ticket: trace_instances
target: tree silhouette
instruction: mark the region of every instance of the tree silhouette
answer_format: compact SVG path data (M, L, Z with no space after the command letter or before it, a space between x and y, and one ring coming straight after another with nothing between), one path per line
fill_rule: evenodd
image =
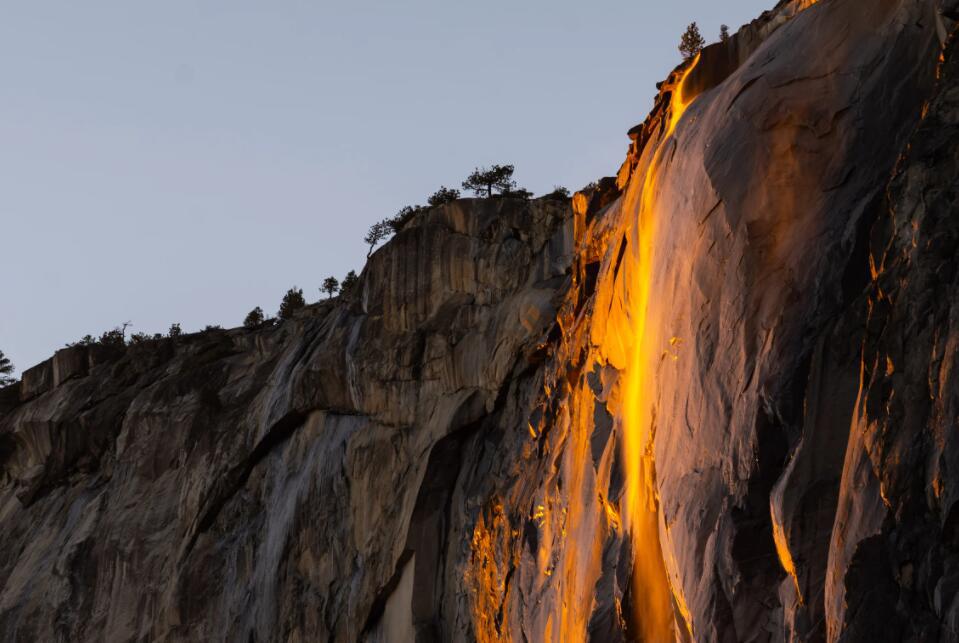
M404 206L396 215L384 221L388 224L390 233L399 233L416 214L424 209L422 206L417 205L415 206Z
M257 306L247 314L243 323L244 327L251 330L259 327L263 324L265 317L261 307Z
M0 386L6 386L16 381L11 375L14 370L14 366L0 349Z
M358 283L358 275L351 269L343 279L340 285L340 292L341 296L346 297L350 296Z
M729 40L729 27L723 23L720 28L720 41L724 43Z
M688 60L692 58L701 51L706 42L700 32L696 22L692 22L688 26L681 39L681 42L678 48L684 59Z
M440 186L442 187L427 199L430 206L436 206L452 202L460 197L460 191L455 189L444 186Z
M104 346L123 347L126 345L126 330L132 323L128 321L113 329L102 333L99 339L99 343Z
M105 346L120 347L125 346L125 337L123 332L118 327L102 333L99 339L100 344Z
M390 236L394 230L393 226L390 219L385 219L371 225L364 240L369 246L367 258L371 256L376 245Z
M281 319L290 319L296 310L303 308L305 305L305 300L303 296L303 291L295 286L288 290L282 300L278 314Z
M490 168L476 168L462 184L463 189L471 191L477 196L484 196L488 198L493 196L493 191L496 190L502 193L507 193L516 188L516 182L511 178L515 170L514 165L494 165Z
M171 339L175 339L179 338L182 333L181 328L179 323L172 323L168 331L168 335Z
M328 276L323 282L321 287L321 291L326 292L328 296L328 300L330 298L339 290L340 286L339 282L334 276Z

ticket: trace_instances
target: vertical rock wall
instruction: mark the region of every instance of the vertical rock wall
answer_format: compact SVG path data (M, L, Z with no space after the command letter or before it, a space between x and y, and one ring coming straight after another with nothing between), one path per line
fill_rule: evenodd
M352 297L318 304L275 328L206 332L117 350L74 347L27 372L19 388L0 390L0 637L11 640L558 641L954 640L958 628L959 559L953 366L959 106L955 47L956 3L930 0L786 1L667 77L648 120L631 131L632 145L619 173L565 200L463 200L422 213L370 260Z

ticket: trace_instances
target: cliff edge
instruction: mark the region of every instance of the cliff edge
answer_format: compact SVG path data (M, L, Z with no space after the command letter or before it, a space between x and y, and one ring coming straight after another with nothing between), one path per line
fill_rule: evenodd
M0 632L8 640L567 641L922 641L959 639L959 447L953 438L959 395L955 378L959 188L959 3L953 0L788 0L669 74L646 121L630 130L631 146L619 173L567 199L463 199L421 213L371 258L352 294L305 308L293 319L262 330L216 330L114 350L88 345L64 349L0 393Z

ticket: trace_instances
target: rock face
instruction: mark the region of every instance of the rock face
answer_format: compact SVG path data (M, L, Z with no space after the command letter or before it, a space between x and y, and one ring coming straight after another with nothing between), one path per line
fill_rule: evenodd
M959 4L932 0L787 1L669 75L646 122L630 131L632 146L619 174L566 199L462 200L421 213L371 259L350 297L317 304L274 328L208 332L110 350L98 346L69 348L26 373L20 386L0 391L0 634L5 640L592 641L919 641L959 639L959 442L956 437L959 292L959 57L954 46Z

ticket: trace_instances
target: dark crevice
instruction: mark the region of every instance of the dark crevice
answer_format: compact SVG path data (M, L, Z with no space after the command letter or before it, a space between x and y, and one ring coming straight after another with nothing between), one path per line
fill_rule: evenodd
M497 631L503 636L503 631L502 627L505 616L507 600L504 600L500 605L495 618L495 626ZM510 565L504 580L504 597L509 596L509 589L512 578L516 570L516 566Z
M441 610L443 597L447 593L444 584L445 557L448 536L451 532L451 503L462 470L464 454L468 444L489 418L497 416L505 405L509 388L507 383L499 392L491 415L484 414L474 421L461 423L454 418L452 431L434 444L430 451L425 471L410 520L404 552L390 580L378 593L366 621L364 632L370 631L381 619L388 599L402 576L403 566L415 555L414 563L411 611L416 640L421 643L445 641ZM468 408L480 399L469 398L462 406L467 418L472 414Z
M181 560L187 558L194 547L198 538L212 526L220 512L229 500L244 486L255 467L261 462L275 449L285 443L295 430L305 422L306 414L294 411L289 413L275 423L242 463L236 466L225 475L219 485L220 491L215 491L198 521L197 525L184 550Z
M406 566L414 555L413 550L405 549L397 561L393 573L387 582L380 589L377 593L371 606L368 616L362 629L362 634L366 635L371 632L381 619L385 612L386 606L392 593L396 590L402 578Z
M180 558L184 560L190 555L200 535L207 531L212 526L220 512L227 503L246 483L255 467L275 449L285 443L295 430L304 423L308 415L308 411L298 411L294 410L289 412L272 425L260 441L243 461L231 469L222 477L206 503L206 507L202 512ZM304 328L304 340L289 362L288 372L292 373L296 366L306 361L316 350L316 340L328 330L324 328L325 317L318 326ZM330 413L337 413L328 409L323 409Z
M601 265L600 262L592 262L585 265L583 272L583 279L581 287L577 291L577 297L575 311L574 315L579 316L586 303L594 293Z
M842 300L844 305L849 305L859 297L871 282L871 275L869 263L870 249L870 242L874 227L880 213L889 209L884 203L884 197L880 192L865 210L863 215L856 227L856 237L848 258L841 280Z
M620 244L619 252L618 252L616 260L613 266L612 275L614 279L618 275L626 250L628 241L625 235L624 235Z
M762 77L758 76L751 79L744 84L730 102L727 108L727 112L731 109L738 99L753 85Z
M443 585L443 571L445 567L445 554L451 519L450 504L462 466L462 454L465 443L479 426L479 422L466 426L441 439L431 449L423 481L418 492L407 535L406 549L416 554L413 580L412 619L418 642L443 641L440 610L442 597L445 593Z
M708 220L719 208L723 203L722 199L719 199L715 205L708 212L699 223L699 226L703 226Z

